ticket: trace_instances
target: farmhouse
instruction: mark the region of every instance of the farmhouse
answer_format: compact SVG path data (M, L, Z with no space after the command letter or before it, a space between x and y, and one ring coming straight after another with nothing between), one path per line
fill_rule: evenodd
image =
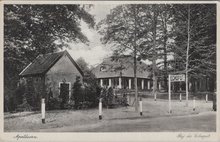
M112 57L114 56L104 59L102 63L95 67L92 71L95 75L101 87L111 87L121 89L134 89L134 71L133 67L134 65L132 56L129 56L125 55L127 56L122 56L118 58ZM141 61L137 61L137 73L138 89L141 90L150 90L152 87L152 81L151 77L150 66L146 65L145 63Z
M37 56L37 58L31 63L19 74L21 78L21 82L22 82L27 86L32 86L32 87L39 97L45 96L46 100L47 103L48 99L48 97L49 91L52 95L52 97L59 97L59 95L64 93L68 96L67 98L71 97L72 91L71 93L72 87L76 79L76 77L80 77L81 81L83 77L83 73L79 67L67 51L61 51L63 52L51 53Z

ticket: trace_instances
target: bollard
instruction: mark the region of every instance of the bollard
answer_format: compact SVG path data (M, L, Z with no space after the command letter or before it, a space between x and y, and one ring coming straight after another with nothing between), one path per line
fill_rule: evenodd
M208 94L206 94L206 104L208 101Z
M103 119L102 118L102 99L100 97L99 102L99 120Z
M182 94L180 92L179 100L180 98L180 103L182 99Z
M142 110L142 99L141 97L139 102L140 112L141 117L143 115Z
M157 98L157 92L155 92L154 99L155 102Z
M195 97L193 97L193 111L195 111L196 103L195 105L196 101L195 103Z
M42 117L42 122L44 125L45 121L45 99L42 99L41 109Z

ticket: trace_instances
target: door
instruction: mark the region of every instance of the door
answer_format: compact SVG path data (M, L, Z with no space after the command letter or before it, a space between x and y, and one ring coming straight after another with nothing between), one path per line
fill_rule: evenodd
M69 92L70 84L68 83L60 83L60 96L62 100L61 107L62 108L64 108L64 104L66 104L68 102L69 98Z

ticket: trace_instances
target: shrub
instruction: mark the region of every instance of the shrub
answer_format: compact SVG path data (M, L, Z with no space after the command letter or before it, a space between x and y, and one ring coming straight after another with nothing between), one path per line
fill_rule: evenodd
M125 94L121 95L115 96L115 101L117 105L123 106L127 106L128 105L127 98L127 94Z
M61 104L62 100L59 98L50 98L48 102L48 109L51 110L60 109Z
M114 98L113 88L111 86L109 89L108 87L107 94L107 102L108 106L113 104L113 96Z
M101 89L100 88L96 83L90 84L85 83L84 85L81 84L79 76L78 78L77 76L76 81L73 86L73 93L71 99L71 100L75 102L74 107L76 109L82 109L94 107L98 106L98 97L99 99Z
M73 91L72 98L71 98L75 103L75 108L77 108L80 103L80 102L84 101L84 92L82 87L82 83L80 81L80 76L79 78L77 75L76 80L73 86Z
M13 98L14 96L16 103L15 101L16 105L19 105L23 103L23 99L25 92L25 86L21 84L22 85L19 85L16 89L13 94Z
M86 84L88 85L85 85L85 90L84 88L85 94L84 92L85 97L85 101L90 103L88 103L89 106L87 107L94 107L98 106L100 91L101 90L98 86L94 87L90 85Z
M103 106L109 108L107 107L112 107L114 105L113 102L114 97L113 88L111 87L107 88L103 87L105 88L102 88L100 98L102 98L102 100Z
M26 97L23 97L23 103L17 106L16 111L29 111L33 110L33 107L27 102Z

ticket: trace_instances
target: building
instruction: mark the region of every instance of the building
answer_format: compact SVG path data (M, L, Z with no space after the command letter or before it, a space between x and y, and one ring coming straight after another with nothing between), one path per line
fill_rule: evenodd
M133 65L134 65L132 56L123 56L119 58L111 57L104 59L102 63L95 67L92 71L95 75L101 87L102 86L111 87L121 89L134 89L134 72ZM149 90L153 87L152 86L151 71L150 73L151 68L150 66L141 61L137 61L137 73L138 89L141 90Z
M59 95L66 92L66 94L70 99L70 97L72 93L72 87L75 81L77 76L81 78L81 82L83 77L83 73L79 67L67 51L61 51L63 52L51 53L37 56L37 58L31 63L19 74L21 82L22 82L27 86L33 86L34 92L37 93L40 97L45 96L46 100L47 103L48 99L48 92L52 92L53 97L59 97Z

